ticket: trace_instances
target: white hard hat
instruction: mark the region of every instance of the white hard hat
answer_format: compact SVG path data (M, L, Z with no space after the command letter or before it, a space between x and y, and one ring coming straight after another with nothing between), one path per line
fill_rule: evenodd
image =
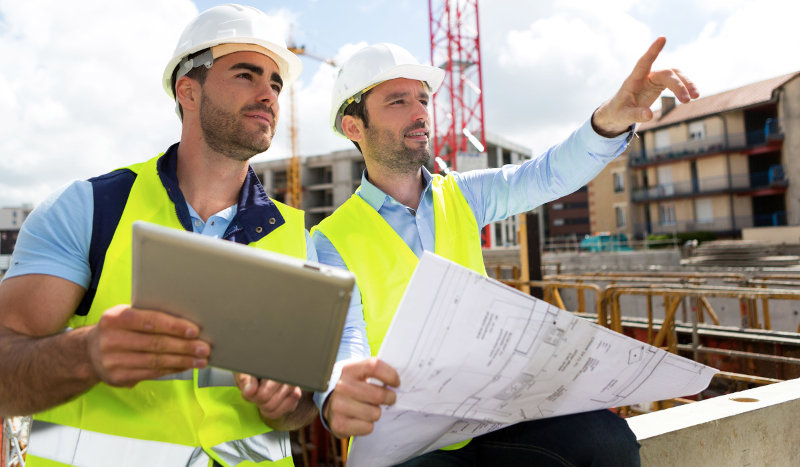
M363 92L382 82L397 78L404 78L422 81L426 83L432 93L436 92L444 78L445 72L439 68L420 64L408 51L399 46L389 43L378 43L359 50L341 66L333 89L330 122L335 133L345 137L341 127L341 122L344 110L351 102L359 100Z
M256 8L233 4L226 4L213 7L201 13L184 29L171 59L165 69L162 80L164 89L170 97L175 98L172 87L172 76L176 68L180 66L178 77L184 75L192 68L203 65L210 67L214 58L238 51L248 50L260 52L275 61L279 69L279 73L286 86L290 84L301 74L302 66L300 59L287 48L285 40L272 19ZM213 47L213 53L204 54L187 61L188 56L196 52ZM226 43L227 47L214 47Z

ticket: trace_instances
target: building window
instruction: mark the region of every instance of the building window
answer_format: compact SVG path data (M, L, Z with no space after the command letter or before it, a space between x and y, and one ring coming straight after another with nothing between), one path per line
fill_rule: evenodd
M557 218L553 219L553 225L556 226L563 226L565 223L565 219L563 218Z
M673 182L673 177L672 168L669 166L657 166L657 171L659 194L662 196L670 196L674 195L675 189Z
M564 209L564 204L562 203L556 203L552 204L552 209L555 210L560 210Z
M616 223L616 227L621 228L626 226L626 215L624 207L620 206L616 206L614 207Z
M624 183L624 178L622 172L612 172L614 191L616 193L623 192L625 188Z
M712 200L707 198L708 199L695 199L695 219L697 223L713 223L714 216L713 215L713 205Z
M689 140L700 140L705 139L706 135L706 128L704 122L694 122L689 124Z
M670 147L670 143L669 130L661 130L655 132L654 136L655 140L655 150L658 151L667 149Z
M676 225L675 212L675 208L674 204L663 204L659 206L659 221L662 226L671 225Z

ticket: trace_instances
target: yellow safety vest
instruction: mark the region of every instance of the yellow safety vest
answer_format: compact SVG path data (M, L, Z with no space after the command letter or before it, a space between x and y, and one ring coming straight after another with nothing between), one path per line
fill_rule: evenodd
M347 267L355 276L361 294L364 316L367 326L367 333L372 355L376 356L418 261L417 256L376 210L355 193L330 216L313 228L320 230L338 251ZM434 175L431 184L433 199L435 230L435 253L481 274L486 275L481 248L479 227L472 211L453 177ZM469 440L449 446L444 449L457 449L467 444Z
M292 466L288 433L271 430L260 418L257 407L242 399L231 372L207 367L202 370L191 370L153 380L139 382L134 388L118 388L100 383L74 400L35 415L28 454L28 465L209 465L211 457L222 465L267 465ZM96 323L105 310L119 303L130 303L132 222L142 220L183 230L170 197L157 174L157 158L129 167L137 175L105 257L96 295L88 314L71 318L67 326L75 328ZM250 245L304 259L306 252L303 212L275 202L286 223Z

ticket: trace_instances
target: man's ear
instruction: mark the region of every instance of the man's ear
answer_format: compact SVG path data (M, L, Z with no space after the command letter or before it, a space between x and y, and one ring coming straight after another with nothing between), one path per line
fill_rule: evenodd
M351 115L346 115L342 118L342 122L341 124L342 130L346 137L355 142L360 142L363 137L363 122L359 119Z
M177 100L183 109L184 113L188 110L197 110L199 103L199 94L200 86L198 82L186 76L181 76L176 82L176 87L175 91Z

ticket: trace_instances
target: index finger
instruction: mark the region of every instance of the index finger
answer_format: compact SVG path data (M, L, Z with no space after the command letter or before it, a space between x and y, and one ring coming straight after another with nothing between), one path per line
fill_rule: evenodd
M666 38L662 36L657 38L641 58L637 62L631 74L631 78L636 79L645 79L649 74L653 64L666 43Z
M184 338L194 338L199 335L200 329L198 325L189 320L172 315L165 312L132 308L128 308L120 314L121 322L131 330L149 333L166 335Z

